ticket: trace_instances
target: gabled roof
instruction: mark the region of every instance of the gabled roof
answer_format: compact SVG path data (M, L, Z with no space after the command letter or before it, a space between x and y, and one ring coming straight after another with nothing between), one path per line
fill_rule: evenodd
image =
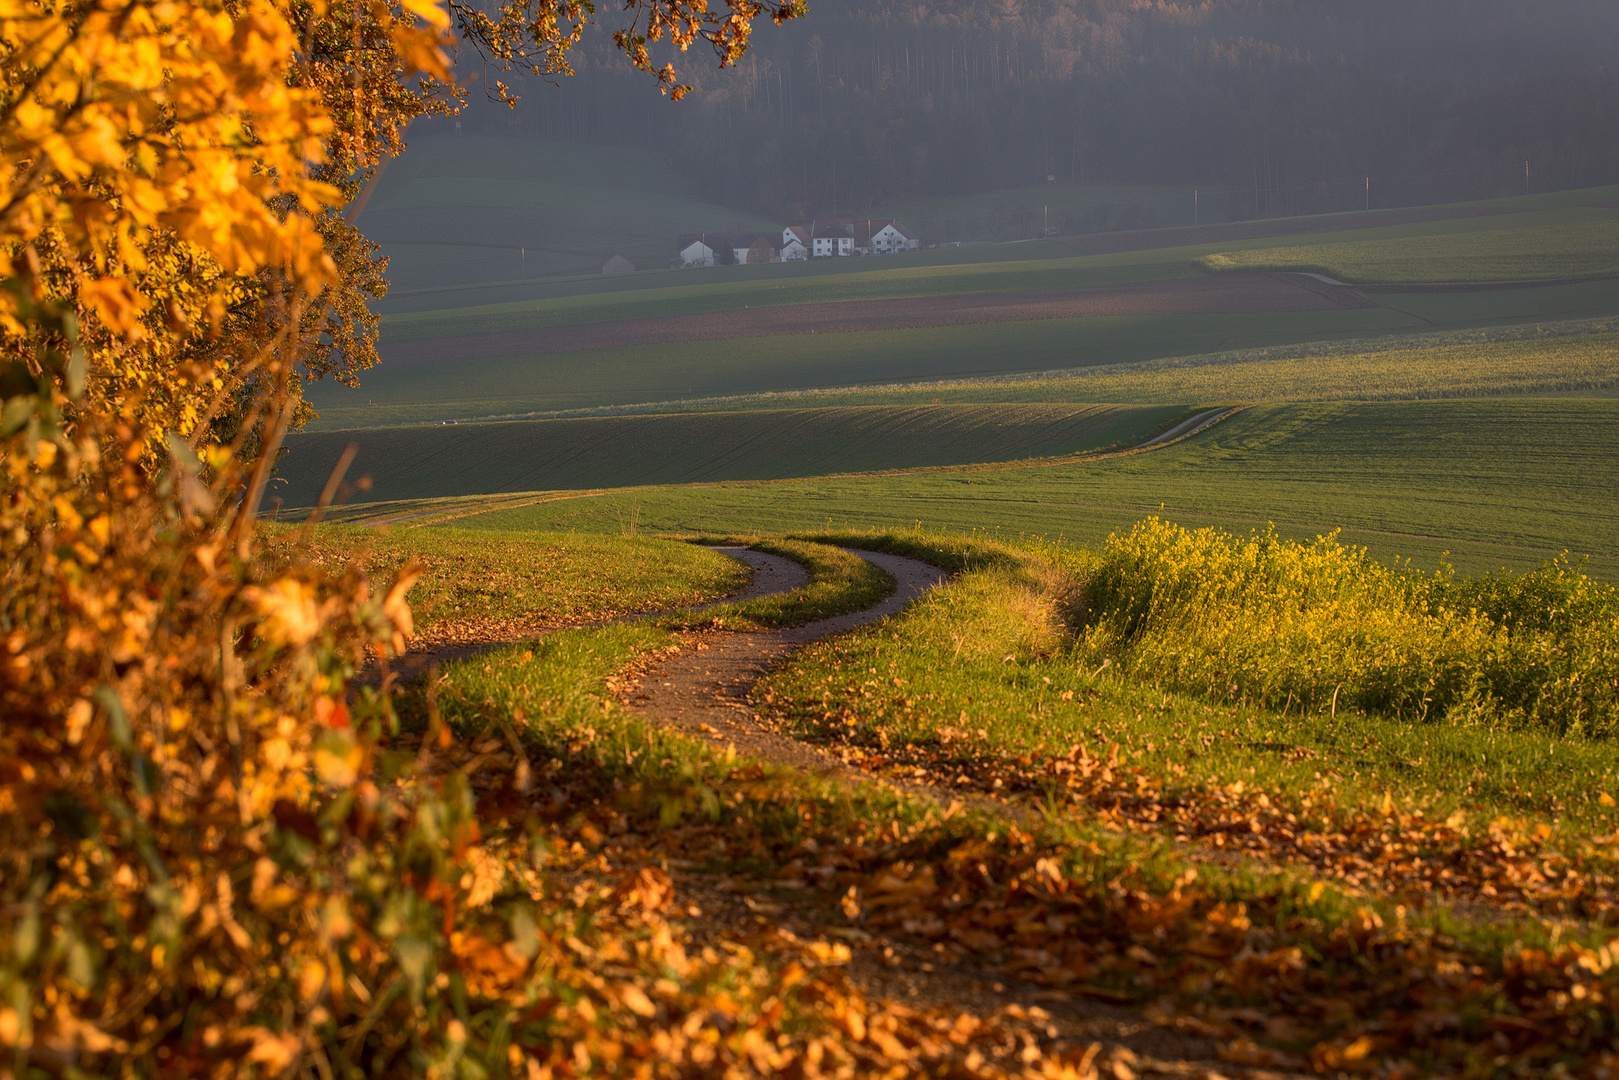
M817 239L830 239L847 238L851 240L854 236L854 232L849 223L830 223L826 225L817 225L813 236Z
M799 242L807 245L811 238L809 228L799 225L797 226L787 226L786 231L791 232Z
M892 219L860 219L854 222L855 230L855 238L862 243L869 243L875 235L890 227L902 238L908 240L913 240L917 237L898 222Z
M695 243L701 242L711 250L724 244L724 238L701 234L692 233L679 235L677 243L679 250L683 251Z

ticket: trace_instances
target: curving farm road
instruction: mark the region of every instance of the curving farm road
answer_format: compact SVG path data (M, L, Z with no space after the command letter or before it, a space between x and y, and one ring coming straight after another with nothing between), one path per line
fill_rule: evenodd
M919 560L861 550L843 549L878 566L896 581L896 589L888 598L867 610L821 620L799 627L755 633L711 632L686 635L681 647L620 692L621 704L649 721L706 739L720 745L734 745L739 753L823 775L868 778L821 749L764 728L758 722L747 700L752 687L764 673L804 645L878 620L895 613L946 579L945 572ZM739 547L715 548L753 567L755 585L725 602L789 592L808 581L803 568L787 559Z
M763 727L749 704L750 688L766 672L804 645L893 615L946 580L945 572L919 560L846 548L894 577L897 588L885 601L865 610L785 630L750 633L713 631L684 634L681 647L619 689L620 704L645 720L728 747L752 758L830 778L876 783L880 781L819 748ZM846 974L871 997L902 1001L913 1007L969 1011L988 1016L1005 1007L1043 1008L1052 1035L1074 1043L1097 1042L1105 1047L1111 1076L1247 1077L1253 1080L1304 1080L1290 1071L1246 1069L1221 1060L1214 1039L1145 1021L1139 1010L1098 1000L1052 993L1047 987L985 972L969 963L949 961L914 941L856 935ZM848 934L848 926L828 924L823 905L783 903L755 898L756 888L699 870L702 852L692 852L692 865L669 868L689 916L683 920L696 940L721 940L745 927L770 928L805 940ZM808 579L802 568L788 560L738 547L716 548L754 568L754 584L738 598L771 595L797 588ZM948 793L906 786L908 791L946 803Z

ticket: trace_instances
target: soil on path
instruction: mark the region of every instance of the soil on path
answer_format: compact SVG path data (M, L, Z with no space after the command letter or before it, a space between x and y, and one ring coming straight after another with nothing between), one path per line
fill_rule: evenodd
M1109 316L1139 316L1330 311L1378 306L1346 287L1331 287L1297 274L1223 274L1070 290L1034 290L791 304L664 317L546 327L384 343L379 349L383 367L393 368L592 349L810 333L830 333Z
M968 1010L983 1016L1012 1005L1044 1011L1049 1037L1067 1044L1101 1043L1103 1076L1245 1077L1249 1080L1290 1080L1291 1074L1219 1061L1214 1040L1149 1021L1136 1010L994 975L907 941L888 939L832 925L821 905L753 883L680 869L674 876L687 907L689 929L704 940L747 931L784 931L802 938L841 936L854 947L847 973L868 997L905 1002L912 1007ZM869 609L789 629L757 633L700 632L683 635L680 647L620 687L620 704L650 722L676 729L760 760L850 782L885 783L821 749L766 728L752 710L748 695L759 678L804 645L893 615L947 578L942 570L917 560L879 553L850 550L893 576L897 588L886 600ZM803 569L788 560L741 548L717 548L753 567L758 590L796 588L804 579Z

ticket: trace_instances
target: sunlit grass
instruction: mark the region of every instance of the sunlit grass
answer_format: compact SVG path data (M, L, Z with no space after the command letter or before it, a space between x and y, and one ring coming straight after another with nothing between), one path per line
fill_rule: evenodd
M812 738L850 738L887 748L915 745L933 754L1062 755L1078 742L1098 752L1111 744L1171 785L1243 784L1300 796L1323 795L1351 804L1378 806L1386 794L1442 818L1457 808L1488 817L1526 814L1612 829L1619 816L1600 796L1619 793L1619 746L1609 740L1522 730L1467 718L1417 720L1321 699L1308 708L1277 706L1166 686L1150 667L1134 667L1083 647L1083 627L1109 618L1110 608L1087 592L1091 568L1065 553L913 536L862 538L859 542L968 567L954 582L883 625L815 645L763 684L758 701ZM1262 626L1247 631L1255 652L1307 667L1319 661L1306 650L1275 654ZM1196 638L1166 628L1161 647L1197 657L1205 646ZM1236 607L1224 619L1242 620Z
M1279 270L1317 272L1350 282L1368 283L1517 281L1601 276L1619 273L1619 211L1596 208L1539 212L1532 228L1508 218L1508 228L1485 220L1481 227L1463 231L1308 245L1290 245L1208 255L1198 261L1207 268L1218 271L1255 272Z
M322 561L362 559L371 575L384 581L409 560L422 566L422 576L407 596L419 627L461 620L514 620L543 624L568 624L637 612L672 609L723 597L744 587L749 571L736 561L699 546L654 538L580 534L490 533L448 529L403 529L390 531L341 526L319 526L306 540Z

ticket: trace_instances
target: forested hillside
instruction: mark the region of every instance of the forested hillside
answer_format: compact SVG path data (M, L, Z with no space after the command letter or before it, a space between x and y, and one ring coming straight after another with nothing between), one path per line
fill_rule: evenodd
M666 110L637 110L639 82L605 47L580 62L580 77L553 88L534 81L518 111L488 106L462 117L466 129L658 146L702 183L712 198L778 215L871 210L904 198L953 195L1045 182L1202 186L1209 216L1237 217L1352 209L1377 206L1517 194L1619 180L1619 70L1611 59L1619 31L1619 6L1597 0L1358 0L1354 4L1269 0L1204 0L1200 4L1120 0L812 0L809 16L760 39L736 72L683 68L694 93ZM1137 206L1051 224L1066 231L1154 224L1159 213L1148 199Z

